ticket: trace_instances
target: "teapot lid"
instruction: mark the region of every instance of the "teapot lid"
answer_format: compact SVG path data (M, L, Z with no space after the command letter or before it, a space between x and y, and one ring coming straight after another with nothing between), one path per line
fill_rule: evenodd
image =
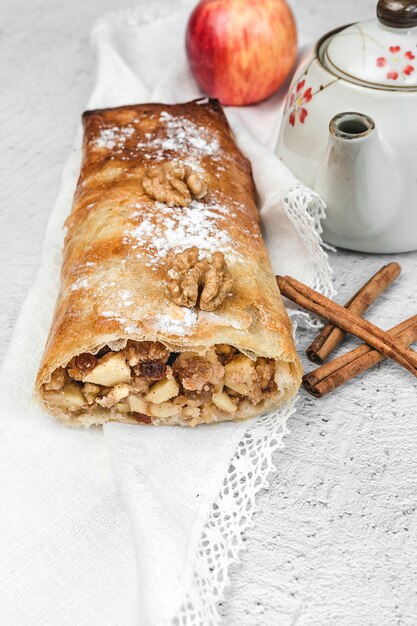
M332 73L352 82L381 89L400 90L415 90L417 86L417 0L379 0L377 8L377 18L354 24L340 31L327 41L322 56L322 62Z

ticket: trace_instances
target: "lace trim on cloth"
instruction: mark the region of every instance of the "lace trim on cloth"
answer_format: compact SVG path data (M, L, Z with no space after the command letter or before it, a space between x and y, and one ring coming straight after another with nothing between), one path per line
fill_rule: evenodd
M330 298L334 297L336 293L332 283L332 270L329 264L327 253L323 250L323 246L334 251L334 247L324 244L321 237L322 229L321 222L325 217L326 205L319 195L301 184L289 191L283 200L283 206L309 252L314 263L313 272L313 281L310 286L315 290ZM302 328L322 328L322 322L308 313L295 309L289 309L288 312L292 320L297 322Z
M276 450L283 447L282 439L286 432L286 422L295 411L294 401L278 412L256 419L251 425L240 442L223 483L220 493L213 506L200 540L196 556L192 585L178 614L173 621L174 626L217 626L222 621L217 608L229 583L229 569L239 558L239 553L242 549L244 533L252 524L253 515L256 510L256 497L259 491L268 485L268 477L274 469L273 456Z

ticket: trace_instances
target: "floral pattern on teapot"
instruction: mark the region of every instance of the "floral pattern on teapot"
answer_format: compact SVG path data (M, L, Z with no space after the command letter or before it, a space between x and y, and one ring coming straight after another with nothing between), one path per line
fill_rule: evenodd
M313 96L312 88L310 87L303 91L305 84L305 80L302 80L297 83L295 90L291 94L289 101L289 106L291 110L289 117L289 121L292 126L294 126L298 116L300 123L304 124L305 120L308 115L308 111L304 106L311 101Z
M411 50L404 52L401 51L401 46L389 46L389 54L386 56L381 56L376 59L376 63L377 67L388 69L386 76L388 80L397 80L401 75L403 79L411 74L415 71L415 66L408 62L415 59L415 56Z
M314 91L312 86L306 86L306 82L311 64L317 59L313 57L303 73L294 79L293 82L294 87L289 92L286 102L284 115L288 115L288 122L293 128L297 122L304 124L309 114L308 107L306 107L316 95L320 93L327 88L339 81L339 77L332 80L326 84L320 84L319 88Z

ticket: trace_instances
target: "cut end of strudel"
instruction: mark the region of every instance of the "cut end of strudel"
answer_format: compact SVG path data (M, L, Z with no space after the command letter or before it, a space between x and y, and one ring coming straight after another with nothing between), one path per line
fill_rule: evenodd
M48 411L72 425L88 426L109 421L193 426L260 415L288 401L299 389L302 371L292 340L291 325L281 299L261 235L250 164L237 147L221 107L216 101L206 99L177 105L148 104L85 112L83 162L71 213L68 218L59 296L36 384L36 396Z

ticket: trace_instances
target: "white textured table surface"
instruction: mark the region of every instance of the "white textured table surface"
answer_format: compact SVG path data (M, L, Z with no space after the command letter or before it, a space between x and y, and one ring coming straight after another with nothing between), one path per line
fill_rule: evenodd
M297 414L291 421L285 449L276 455L277 471L268 488L259 499L259 510L246 540L247 550L232 573L232 583L221 609L226 626L403 625L417 624L417 385L410 375L391 364L385 364L319 402L301 393ZM133 4L127 0L2 0L0 35L1 182L0 293L0 357L5 350L21 304L37 270L45 227L59 184L62 167L70 149L76 125L92 84L93 58L87 41L92 21L104 12ZM374 0L315 0L291 0L301 28L312 40L336 25L374 16ZM388 327L417 311L417 253L398 257L404 272L396 286L373 307L369 317ZM336 284L342 302L388 258L342 252L332 256ZM312 335L304 335L299 344L303 351Z

